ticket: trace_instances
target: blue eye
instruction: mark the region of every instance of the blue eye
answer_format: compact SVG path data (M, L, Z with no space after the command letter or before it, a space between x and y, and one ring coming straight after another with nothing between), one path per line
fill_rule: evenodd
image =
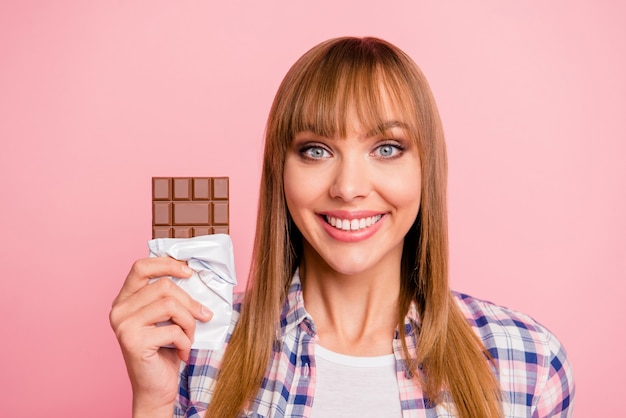
M375 149L376 156L383 158L391 158L399 156L399 155L403 149L400 145L394 144L382 144Z
M379 152L381 156L390 156L393 154L394 150L394 148L390 145L384 145L379 148Z
M327 158L331 155L330 154L326 149L320 146L312 145L304 148L300 151L307 157L313 159L318 159Z

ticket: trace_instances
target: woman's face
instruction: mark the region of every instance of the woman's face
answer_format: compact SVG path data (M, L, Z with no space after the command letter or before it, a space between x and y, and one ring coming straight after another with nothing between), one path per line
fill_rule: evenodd
M418 151L403 121L389 110L382 126L362 126L356 118L347 116L348 131L346 137L324 137L311 131L297 132L286 157L284 169L284 189L289 212L304 238L304 255L308 269L314 268L316 263L321 263L323 268L329 267L337 273L351 275L366 272L374 268L397 270L401 260L404 237L414 222L420 208L421 171Z

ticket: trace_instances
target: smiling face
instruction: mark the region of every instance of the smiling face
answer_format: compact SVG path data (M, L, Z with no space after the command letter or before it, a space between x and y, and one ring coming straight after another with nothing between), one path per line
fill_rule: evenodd
M308 269L319 267L328 268L340 274L352 275L372 271L399 271L405 235L413 224L420 208L421 176L419 152L407 125L384 93L380 97L383 113L377 119L382 121L375 126L365 126L353 111L347 112L344 135L325 135L313 126L306 130L297 132L287 153L283 171L285 197L290 215L303 237L304 256Z
M303 259L308 267L312 260L346 273L362 271L392 253L400 256L406 294L416 294L416 283L426 280L423 289L430 289L431 268L445 278L447 246L445 197L446 187L446 158L440 119L428 83L419 69L409 57L391 44L371 38L342 38L322 43L305 54L290 69L280 86L268 117L258 220L261 243L271 249L258 262L262 264L270 260L285 261L279 283L282 287ZM425 276L413 277L411 273L418 271Z

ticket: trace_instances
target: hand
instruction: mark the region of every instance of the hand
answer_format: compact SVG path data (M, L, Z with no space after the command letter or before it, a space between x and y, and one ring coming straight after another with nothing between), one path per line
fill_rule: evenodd
M207 321L211 319L212 311L193 299L184 291L167 278L162 278L150 283L150 279L165 276L187 278L192 275L192 271L185 262L178 261L168 257L157 257L138 260L133 265L118 295L113 303L110 315L110 322L121 348L133 390L133 416L137 417L141 415L155 417L160 414L171 417L177 392L180 361L186 361L189 355L194 333L196 320ZM173 324L160 326L155 324L170 320ZM175 348L163 348L170 345Z

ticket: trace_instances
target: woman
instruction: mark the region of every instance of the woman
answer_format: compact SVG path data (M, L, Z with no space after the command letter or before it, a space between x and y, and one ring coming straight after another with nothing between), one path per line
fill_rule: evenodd
M111 322L123 351L133 389L134 416L227 417L247 416L284 417L382 416L387 417L525 417L572 416L573 378L562 346L550 332L526 316L449 290L446 202L446 155L441 123L427 82L413 61L398 48L377 38L338 38L316 45L293 65L279 88L268 119L255 244L247 292L239 297L225 350L189 350L195 320L209 321L211 313L165 279L148 284L149 278L167 275L188 277L190 273L184 263L162 258L136 261L111 311ZM171 319L175 325L155 328L154 323ZM172 343L177 350L159 348Z

